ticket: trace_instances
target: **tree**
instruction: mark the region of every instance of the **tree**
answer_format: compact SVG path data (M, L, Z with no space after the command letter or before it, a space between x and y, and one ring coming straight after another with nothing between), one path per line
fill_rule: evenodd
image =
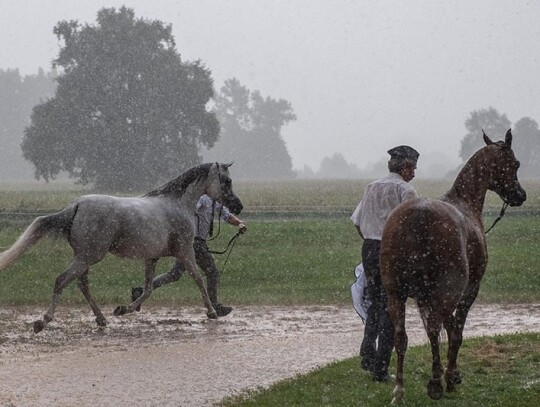
M511 126L511 123L504 114L499 114L497 110L490 106L488 109L482 109L471 112L469 118L466 119L465 126L468 132L463 139L461 143L460 156L465 163L477 150L483 146L482 135L482 130L484 130L488 136L495 139L504 137L504 135Z
M18 180L31 178L32 168L23 158L20 146L24 133L24 129L30 122L30 115L33 106L42 100L54 95L54 86L53 73L45 74L44 70L40 68L37 75L30 75L22 77L17 69L0 70L0 141L1 145L0 154L0 177L9 180Z
M334 153L333 157L324 157L321 163L320 169L318 173L319 178L350 179L359 178L360 174L359 170L355 164L349 164L341 153Z
M523 117L515 123L512 133L513 133L513 149L517 158L521 162L520 175L526 178L538 178L540 175L540 131L538 127L538 123L534 120L528 117Z
M512 126L510 120L504 115L499 114L495 108L491 107L490 108L473 111L465 122L468 133L462 141L460 155L464 162L476 151L483 146L482 137L482 129L493 139L503 139L504 135ZM528 117L524 117L517 121L512 129L512 133L514 137L512 146L517 158L521 162L520 175L525 178L538 178L540 174L540 130L536 121Z
M294 176L292 168L292 161L281 135L281 130L284 125L296 118L290 103L282 99L276 100L269 97L263 98L259 91L251 91L241 85L237 79L233 78L226 81L220 92L216 97L214 110L221 125L221 134L219 142L204 156L211 160L230 161L235 161L234 171L241 178L247 179L290 178Z
M214 114L205 108L214 92L210 72L198 61L191 63L182 61L176 49L170 26L156 20L136 19L132 9L122 7L118 11L114 8L102 8L97 15L97 25L81 25L76 21L60 21L54 28L54 33L64 44L52 65L62 70L57 79L58 87L54 97L34 108L30 126L26 129L22 147L25 157L34 164L36 178L55 178L62 171L66 171L81 184L93 183L99 189L131 191L144 189L170 178L201 161L198 151L201 145L212 146L219 136L219 124Z

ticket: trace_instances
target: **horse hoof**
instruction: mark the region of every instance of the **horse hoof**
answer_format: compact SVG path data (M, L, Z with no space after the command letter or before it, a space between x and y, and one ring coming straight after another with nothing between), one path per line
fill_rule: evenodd
M459 371L455 371L446 376L446 391L448 392L452 392L456 390L456 385L461 384L462 380Z
M396 405L400 404L403 398L404 394L404 389L402 386L396 385L396 386L393 391L393 396L394 396L391 402L392 405Z
M427 389L428 395L431 399L438 400L443 396L443 387L440 379L432 379L428 382Z
M34 324L33 329L35 334L39 333L40 332L44 329L45 325L43 321L41 320L37 320L39 321L35 321Z
M96 322L99 327L105 327L107 324L106 319L104 318L96 318Z
M455 384L460 384L462 383L462 379L459 371L457 369L452 376L452 383Z
M127 309L126 306L120 305L122 306L118 306L114 311L113 314L116 316L124 315L125 314Z
M211 312L207 313L207 315L209 319L217 319L218 317L216 312L214 311L215 312Z

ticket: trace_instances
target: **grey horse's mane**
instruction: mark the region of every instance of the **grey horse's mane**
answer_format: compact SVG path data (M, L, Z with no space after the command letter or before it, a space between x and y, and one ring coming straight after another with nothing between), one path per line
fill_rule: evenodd
M149 192L142 196L147 197L154 197L158 196L175 195L178 199L182 196L189 185L203 177L208 177L210 169L213 163L206 163L191 168L176 178Z

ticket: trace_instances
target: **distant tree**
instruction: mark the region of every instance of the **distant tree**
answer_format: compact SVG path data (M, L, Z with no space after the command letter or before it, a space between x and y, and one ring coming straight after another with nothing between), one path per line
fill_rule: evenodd
M29 125L32 107L41 101L54 94L55 85L52 73L47 74L40 68L37 75L21 76L17 69L0 70L0 178L7 180L31 179L32 173L31 165L24 160L20 145L23 138L24 128Z
M538 123L534 120L528 117L524 117L516 122L513 129L513 148L517 158L522 163L519 171L519 175L528 178L540 178L540 131L538 127Z
M296 119L290 103L282 99L276 100L269 97L263 98L258 91L252 91L241 85L239 81L233 78L226 81L215 100L215 112L221 125L221 133L219 142L209 151L204 155L210 160L235 161L233 169L238 176L245 179L284 178L292 178L294 174L292 167L292 161L281 135L281 130L284 125Z
M460 156L465 163L477 150L483 146L482 128L488 136L494 140L503 139L507 131L511 127L511 123L504 114L501 115L496 109L490 107L487 109L482 109L471 112L469 117L465 120L465 126L468 131L461 143Z
M320 169L317 174L319 178L326 178L343 179L358 178L360 174L358 169L355 164L349 164L341 153L334 153L332 157L324 157L321 163Z
M308 165L304 164L303 168L299 170L295 170L295 177L301 179L311 179L316 178L316 175L312 169Z
M25 157L35 165L35 176L47 179L56 177L61 171L66 171L81 184L93 183L99 189L126 191L145 189L152 185L175 176L187 168L200 162L199 149L201 145L212 146L219 136L219 124L214 114L205 108L213 94L213 83L210 72L199 61L191 63L182 61L176 49L170 26L156 20L136 19L132 9L122 7L118 11L114 8L102 8L97 15L97 25L81 25L76 21L60 21L54 28L54 33L64 44L53 63L60 71L57 91L53 98L35 107L32 114L31 124L26 130L22 147Z

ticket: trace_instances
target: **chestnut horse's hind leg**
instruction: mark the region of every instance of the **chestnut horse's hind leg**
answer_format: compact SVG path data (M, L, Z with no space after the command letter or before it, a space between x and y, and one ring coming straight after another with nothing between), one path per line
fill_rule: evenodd
M430 306L419 302L419 307L424 323L427 334L430 342L432 355L432 377L428 383L427 388L427 392L430 398L437 400L441 398L444 392L442 383L443 369L440 358L439 339L440 333L442 326L442 322L435 312L432 311Z
M79 278L78 282L78 286L80 290L90 306L93 312L96 317L96 322L98 326L103 327L107 325L106 320L100 309L95 301L91 295L89 288L88 273L88 268Z
M448 392L454 391L456 385L461 383L461 377L458 369L457 368L457 361L458 353L462 343L463 337L463 331L468 313L477 296L479 290L479 286L459 302L455 312L455 316L452 321L451 330L447 328L448 338L448 363L445 378Z
M445 376L446 388L447 392L451 392L455 390L455 385L461 383L461 378L458 370L457 369L457 355L462 342L462 329L460 330L453 315L450 315L444 323L444 326L447 333L448 341L448 347L447 358L448 362Z
M68 269L59 275L56 279L50 307L46 314L44 315L43 320L38 320L34 322L34 332L37 334L46 327L49 322L53 320L55 311L61 294L64 288L70 284L74 280L79 277L88 270L88 264L78 259L74 259Z
M397 355L397 366L395 387L393 391L393 395L392 404L398 404L402 401L404 394L404 375L403 371L405 354L408 343L408 339L405 328L405 313L406 299L404 300L395 294L392 295L388 294L388 312L390 319L394 325L394 344Z

